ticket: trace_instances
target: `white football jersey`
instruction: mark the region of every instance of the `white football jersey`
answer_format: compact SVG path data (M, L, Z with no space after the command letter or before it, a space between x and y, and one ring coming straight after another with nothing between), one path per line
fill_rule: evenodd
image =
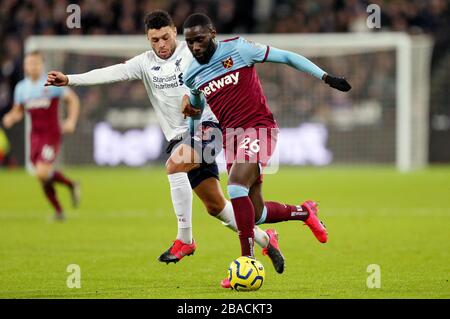
M81 74L68 75L69 81L69 85L76 86L91 85L133 80L142 80L145 86L150 101L153 106L164 135L168 141L180 136L189 129L189 118L184 119L181 109L181 103L183 95L189 94L190 90L184 85L184 74L192 61L193 57L187 46L186 41L179 41L174 53L170 58L165 60L160 58L151 50L145 52L128 60L124 63L104 68L93 70L89 72ZM217 122L217 119L207 104L202 114L201 121L210 121Z

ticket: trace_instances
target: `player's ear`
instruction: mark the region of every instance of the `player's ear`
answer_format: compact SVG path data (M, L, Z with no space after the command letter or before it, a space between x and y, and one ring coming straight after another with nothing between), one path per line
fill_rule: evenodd
M213 39L215 39L217 34L217 32L215 28L213 27L211 27L210 32Z

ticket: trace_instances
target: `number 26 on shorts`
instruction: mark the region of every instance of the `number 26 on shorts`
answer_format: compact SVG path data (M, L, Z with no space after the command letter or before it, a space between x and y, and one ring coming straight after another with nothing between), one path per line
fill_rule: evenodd
M247 137L243 139L239 146L240 149L249 150L253 152L254 153L258 153L260 150L259 139L255 139L252 141L253 140L249 137Z

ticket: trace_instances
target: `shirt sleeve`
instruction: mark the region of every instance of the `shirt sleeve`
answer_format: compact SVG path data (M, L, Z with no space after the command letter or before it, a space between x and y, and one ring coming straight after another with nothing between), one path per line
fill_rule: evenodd
M142 79L142 69L141 67L142 55L139 55L123 63L114 65L107 67L93 70L85 73L79 74L74 74L68 75L69 82L69 86L87 86L92 85L112 83L133 80Z
M201 91L197 90L191 90L189 97L190 102L193 108L200 109L202 113L203 112L206 102L205 98ZM194 132L196 132L201 122L201 112L199 115L195 116L189 118L189 130L192 136L194 135Z
M298 70L309 74L319 79L321 79L326 72L321 69L321 68L305 57L290 51L283 50L271 47L267 57L267 62L281 63L286 64Z
M255 42L249 41L241 37L237 41L236 47L240 55L248 66L257 63L264 63L267 58L269 51L269 46L261 44Z
M192 87L190 90L189 99L190 102L192 106L193 107L202 111L199 115L192 117L189 118L189 130L192 136L193 136L194 132L196 132L201 119L201 113L203 112L206 102L206 100L202 92L198 89Z
M200 90L192 89L190 92L189 99L192 106L199 109L203 110L206 103L206 100L203 94Z
M142 80L142 76L143 72L142 73L143 68L143 64L146 54L147 53L143 53L143 54L136 56L131 59L127 60L124 64L126 68L128 74L129 80Z
M23 104L22 85L23 84L19 83L15 86L14 93L14 104L18 104L21 105Z
M52 97L63 98L65 97L69 90L70 89L66 87L62 87L50 86L49 87L51 91L51 95Z
M191 95L197 95L201 94L201 91L197 88L195 86L195 80L193 74L196 73L192 70L194 69L192 65L190 65L183 76L184 84L190 91Z

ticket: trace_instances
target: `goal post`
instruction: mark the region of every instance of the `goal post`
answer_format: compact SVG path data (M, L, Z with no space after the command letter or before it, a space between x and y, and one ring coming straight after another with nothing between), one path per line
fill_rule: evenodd
M294 150L298 152L286 155L283 162L283 150L280 151L280 164L315 164L312 153L320 153L310 141L317 137L321 128L325 139L323 146L330 152L329 160L317 160L318 164L394 164L401 173L427 166L428 160L428 124L431 56L433 45L431 38L425 35L413 36L404 33L382 32L376 33L302 34L255 34L241 35L246 39L304 55L332 74L346 77L354 88L348 93L335 92L311 77L297 74L287 67L266 63L257 66L261 81L275 116L286 136L293 136L282 143L287 153ZM39 50L44 54L47 69L57 69L67 73L80 73L119 62L148 50L150 46L144 35L116 36L34 36L26 39L25 51ZM111 112L119 110L125 114L130 103L126 101L119 105L117 99L107 100L122 90L119 83L107 88L100 108L104 117L93 117L89 114L85 115L92 120L90 130L94 129L95 123L124 117L118 116L114 117ZM133 108L148 115L150 124L156 125L156 121L149 112L150 104L139 88L127 88L140 94L133 95ZM92 149L85 151L88 158L79 160L69 157L77 152L64 152L61 161L72 165L95 163ZM87 139L95 140L93 136L87 134L72 137L68 147L73 144L82 152ZM83 88L82 104L94 94ZM129 119L127 127L121 127L122 131L133 128L133 121ZM291 147L286 146L301 140L303 144ZM111 127L121 126L120 120L115 120ZM219 39L231 38L236 35L220 35ZM144 128L146 123L136 123L136 128ZM301 139L295 136L300 133L305 134ZM309 132L304 123L310 123ZM98 64L92 65L93 60Z

